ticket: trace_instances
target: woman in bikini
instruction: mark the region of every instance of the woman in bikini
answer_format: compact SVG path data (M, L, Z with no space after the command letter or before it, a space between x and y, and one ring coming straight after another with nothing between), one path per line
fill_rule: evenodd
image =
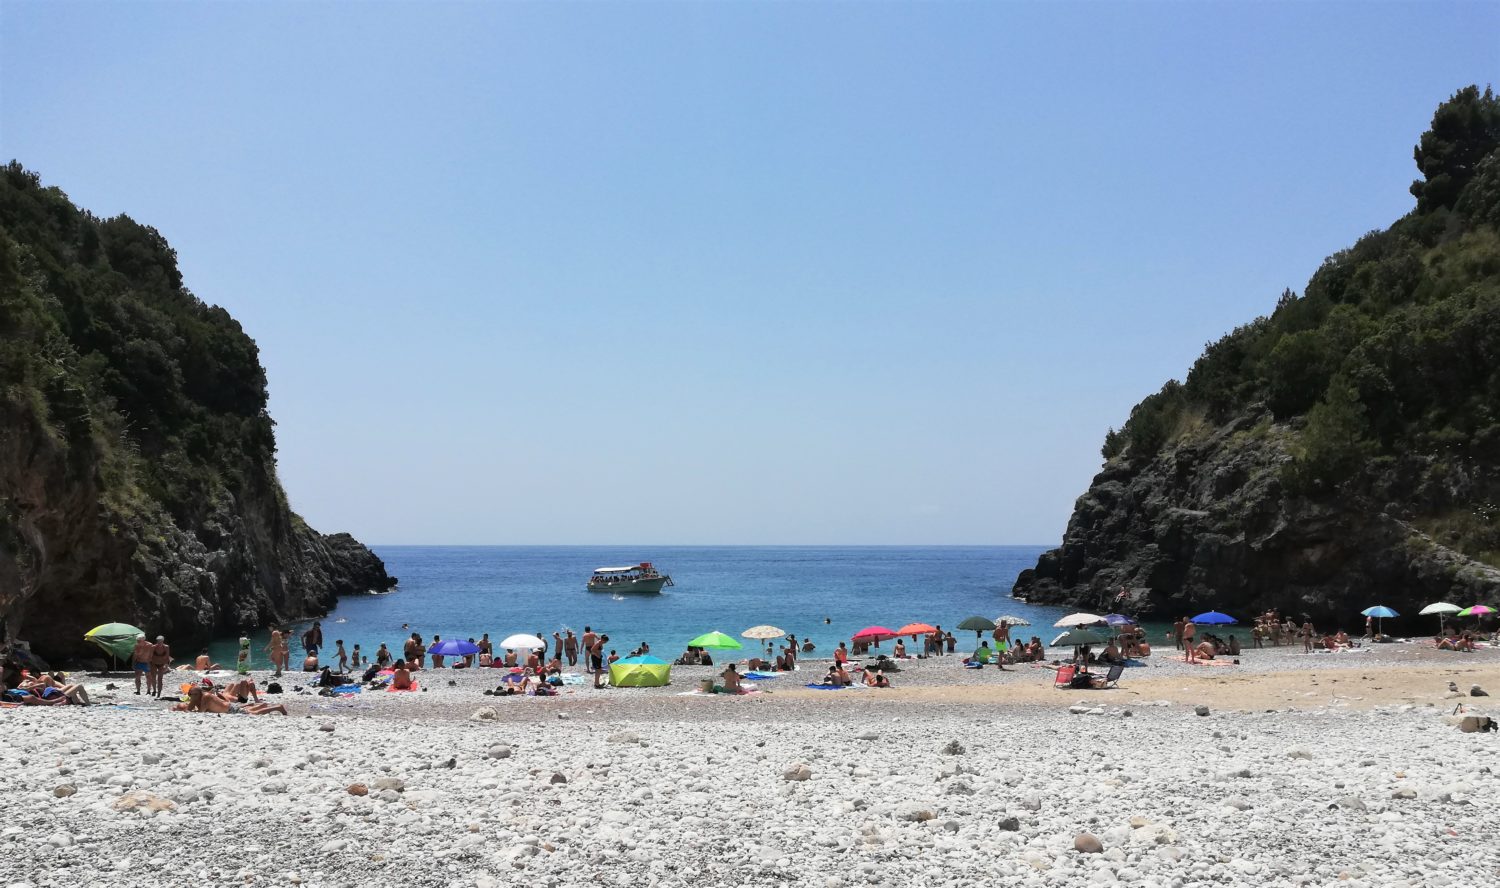
M272 630L270 640L266 648L274 669L274 677L280 678L287 663L286 659L288 652L287 643L279 630Z

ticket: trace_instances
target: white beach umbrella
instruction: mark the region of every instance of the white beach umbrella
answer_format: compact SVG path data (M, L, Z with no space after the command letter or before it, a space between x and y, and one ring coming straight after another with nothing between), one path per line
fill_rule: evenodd
M1024 617L1009 615L998 617L995 621L998 624L1003 622L1010 626L1030 626L1031 622Z
M783 637L787 634L778 627L767 625L759 625L748 629L742 632L742 637L761 640L765 640Z
M1086 613L1076 613L1063 617L1053 625L1057 628L1067 628L1096 625L1106 623L1104 617L1098 615Z
M515 650L526 650L545 649L547 646L545 642L536 636L522 633L507 637L499 644L499 648Z
M1463 609L1456 605L1443 602L1437 602L1424 607L1419 613L1419 615L1438 615L1440 619L1440 634L1443 630L1445 616L1454 614L1459 612Z

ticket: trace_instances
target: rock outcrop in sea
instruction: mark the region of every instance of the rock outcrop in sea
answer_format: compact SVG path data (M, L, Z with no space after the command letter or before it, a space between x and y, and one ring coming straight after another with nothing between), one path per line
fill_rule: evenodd
M378 557L347 534L323 535L292 513L275 472L273 425L266 411L265 379L254 343L222 308L205 305L183 287L174 254L157 232L125 217L102 220L74 207L62 193L14 163L0 172L0 616L5 644L24 639L42 657L64 659L99 655L81 636L94 625L120 620L169 637L180 654L212 637L329 611L337 596L387 590L395 584Z
M1062 544L1019 575L1012 594L1027 600L1167 619L1215 608L1245 618L1270 607L1328 628L1364 629L1360 610L1381 603L1404 614L1397 630L1433 631L1436 621L1416 616L1421 607L1439 600L1466 606L1500 598L1500 160L1500 97L1468 86L1441 105L1413 153L1424 178L1411 185L1417 206L1388 229L1371 233L1324 262L1301 295L1286 291L1274 310L1210 344L1182 382L1174 380L1136 406L1124 427L1105 436L1103 469L1076 505Z

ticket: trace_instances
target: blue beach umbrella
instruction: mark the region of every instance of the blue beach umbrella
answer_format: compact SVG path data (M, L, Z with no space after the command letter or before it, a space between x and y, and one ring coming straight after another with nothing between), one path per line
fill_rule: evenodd
M1132 618L1128 616L1119 614L1109 614L1104 617L1107 624L1113 627L1119 627L1123 626L1134 625L1136 621Z
M1377 635L1383 635L1383 618L1390 617L1394 618L1399 616L1398 612L1386 606L1372 606L1360 612L1365 616L1376 618L1382 622L1377 624Z
M427 653L431 655L461 657L476 654L480 651L477 645L466 641L455 639L450 639L439 642L428 649Z
M1191 618L1192 622L1197 624L1214 625L1227 625L1234 624L1238 621L1229 615L1215 611L1209 611Z

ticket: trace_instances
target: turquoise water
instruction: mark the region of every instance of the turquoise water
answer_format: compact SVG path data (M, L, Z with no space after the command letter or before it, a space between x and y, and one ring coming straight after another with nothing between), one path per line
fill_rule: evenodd
M949 547L374 547L401 585L387 595L341 599L336 611L322 619L326 653L338 638L372 653L382 641L398 653L403 639L414 630L430 642L432 636L474 638L487 631L495 641L517 632L550 634L568 627L580 634L586 625L608 634L622 657L643 641L669 660L680 654L689 638L713 629L738 637L748 627L767 623L813 641L823 656L864 626L878 623L894 629L915 620L952 627L969 615L1017 614L1034 622L1029 633L1051 638L1050 625L1067 611L1063 608L1031 606L1008 597L1016 576L1045 550L1040 546ZM616 596L586 591L585 582L595 567L651 561L676 583L659 595ZM212 647L216 660L232 662L235 644L227 640ZM266 632L255 635L255 663L264 665ZM973 633L954 632L963 651L972 649ZM294 624L295 638L311 621Z

